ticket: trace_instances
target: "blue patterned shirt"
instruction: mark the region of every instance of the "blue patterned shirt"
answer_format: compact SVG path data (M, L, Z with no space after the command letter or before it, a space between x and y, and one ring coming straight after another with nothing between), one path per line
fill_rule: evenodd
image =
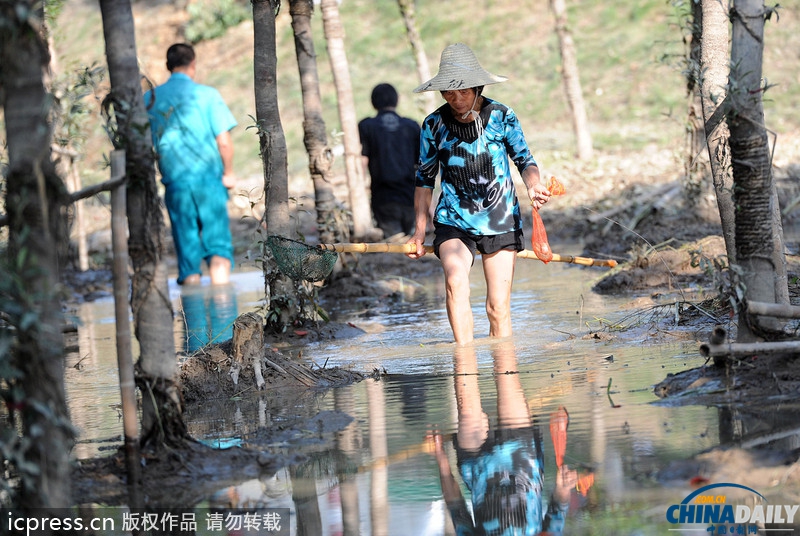
M454 517L457 536L487 535L498 536L534 536L546 532L553 535L562 535L568 504L560 504L553 499L544 505L543 496L544 473L543 466L543 454L535 439L522 433L517 437L494 442L503 433L499 431L483 447L478 455L461 457L459 461L459 469L465 484L471 493L473 520L463 515Z
M482 236L501 234L522 229L520 210L509 162L510 158L520 173L536 162L529 149L516 115L511 108L485 97L480 113L483 129L479 138L476 122L460 123L453 116L448 104L443 105L424 119L420 139L420 160L415 182L418 187L433 188L441 170L441 192L433 218L436 223L452 226L470 234Z

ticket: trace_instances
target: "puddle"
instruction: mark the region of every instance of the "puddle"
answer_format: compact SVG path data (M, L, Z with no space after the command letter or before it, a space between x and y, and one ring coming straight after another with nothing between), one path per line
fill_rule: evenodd
M209 502L217 505L291 509L293 534L354 534L423 535L456 534L442 490L450 489L449 504L471 510L471 496L462 471L480 488L480 468L508 462L515 482L525 482L530 512L547 512L548 505L563 504L549 516L557 525L563 516L564 534L603 535L708 534L709 524L667 522L666 511L693 491L693 473L674 473L668 485L656 483L655 475L671 464L720 445L763 444L797 447L799 414L793 405L771 408L682 406L659 403L651 388L668 374L703 365L696 342L680 341L653 344L643 330L641 341L627 338L600 340L583 337L602 320L613 321L627 315L631 298L600 296L589 291L596 272L555 263L520 262L515 280L513 299L514 338L500 344L480 334L489 332L483 311L482 278L478 264L474 271L473 302L478 339L469 352L455 351L444 311L443 283L437 278L422 282L414 302L389 301L377 307L353 301L329 311L337 320L351 322L367 331L356 339L321 342L304 347L303 355L320 365L385 370L386 377L325 392L301 395L294 404L312 411L342 411L354 419L333 437L332 445L323 444L308 450L308 461L264 479L248 481L219 491ZM74 456L89 457L118 446L123 424L114 406L118 403L113 330L113 304L100 302L81 306L80 371L68 362L67 385L73 420L83 432ZM230 400L214 400L186 412L190 432L208 444L250 446L284 455L297 450L290 440L260 445L258 430L292 416L296 408L280 407L269 392ZM259 272L233 276L239 314L258 307L263 290ZM738 523L717 534L750 534L755 525ZM787 505L798 500L777 490L768 500ZM298 517L312 529L295 533ZM182 344L181 329L176 329L176 348ZM564 431L562 407L568 415L568 427Z

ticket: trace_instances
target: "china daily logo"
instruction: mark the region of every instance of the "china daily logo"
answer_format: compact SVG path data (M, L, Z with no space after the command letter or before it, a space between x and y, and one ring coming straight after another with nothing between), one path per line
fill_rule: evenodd
M700 524L708 526L704 531L709 534L758 534L758 527L767 524L793 524L799 505L766 504L764 496L749 487L732 483L715 483L698 489L685 497L680 503L669 506L666 513L666 519L671 524ZM734 488L752 493L756 499L764 502L764 504L745 505L741 504L728 504L726 495L718 488Z

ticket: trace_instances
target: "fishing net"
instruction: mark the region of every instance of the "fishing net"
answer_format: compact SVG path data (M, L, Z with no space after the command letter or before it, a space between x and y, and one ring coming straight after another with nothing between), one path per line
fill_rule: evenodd
M272 253L280 272L296 281L302 280L313 282L324 280L331 272L338 258L338 253L287 238L273 235L267 237L266 243Z

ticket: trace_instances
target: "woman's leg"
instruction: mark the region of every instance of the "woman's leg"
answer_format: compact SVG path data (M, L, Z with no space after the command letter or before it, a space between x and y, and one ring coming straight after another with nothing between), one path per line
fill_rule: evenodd
M473 262L473 257L468 247L459 239L451 239L442 243L439 248L439 255L444 271L446 290L446 306L449 321L457 344L463 344L471 342L474 338L473 327L473 316L470 303L469 273Z
M487 288L486 310L490 326L490 337L507 337L512 335L512 329L510 303L513 278L516 259L516 252L512 250L501 250L494 253L482 256L483 265Z

